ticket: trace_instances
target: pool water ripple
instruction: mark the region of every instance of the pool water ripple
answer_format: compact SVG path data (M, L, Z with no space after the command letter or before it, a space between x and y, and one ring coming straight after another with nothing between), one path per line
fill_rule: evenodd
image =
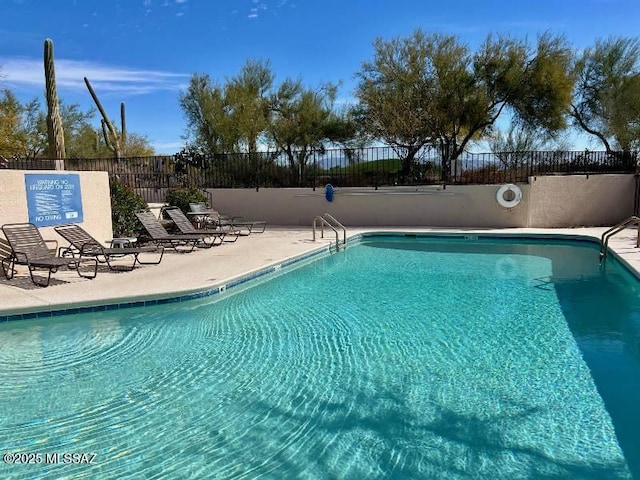
M246 290L191 302L120 312L102 312L48 321L13 322L0 330L0 439L10 451L95 451L100 462L93 466L5 466L2 478L57 478L61 474L82 478L516 478L604 475L608 478L630 478L611 420L563 315L556 288L537 288L538 279L554 276L552 260L525 248L502 255L491 249L476 252L473 261L450 246L377 243L357 246Z

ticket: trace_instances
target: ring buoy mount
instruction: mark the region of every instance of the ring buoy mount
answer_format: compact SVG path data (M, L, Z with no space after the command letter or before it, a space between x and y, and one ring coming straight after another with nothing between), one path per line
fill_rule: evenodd
M498 189L496 193L496 200L499 205L505 208L512 208L518 205L522 199L522 191L517 185L513 184L505 184Z

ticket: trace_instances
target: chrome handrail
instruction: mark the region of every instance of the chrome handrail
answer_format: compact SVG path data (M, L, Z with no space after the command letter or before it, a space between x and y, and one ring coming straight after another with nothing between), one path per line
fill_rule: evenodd
M313 240L315 243L316 237L316 223L319 219L321 230L321 238L324 238L324 224L331 228L334 232L336 236L336 250L339 250L339 234L337 230L327 220L321 216L316 216L313 221Z
M608 242L611 237L616 234L633 224L640 224L640 217L634 215L626 219L604 232L601 237L601 245L599 257L601 263L605 260L608 249ZM640 247L640 228L638 232L638 237L636 243L636 247Z
M336 226L342 229L343 233L343 244L346 245L346 230L345 226L336 219L331 215L328 213L326 213L322 216L326 219L328 219L334 222L335 226Z

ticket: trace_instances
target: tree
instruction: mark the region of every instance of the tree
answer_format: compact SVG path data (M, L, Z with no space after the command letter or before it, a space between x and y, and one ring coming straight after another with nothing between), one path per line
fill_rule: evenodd
M444 182L448 179L451 162L460 156L470 141L486 136L502 113L507 109L517 121L551 131L562 129L565 123L564 113L569 105L573 83L570 68L572 52L563 38L544 33L533 48L525 42L504 36L489 36L475 54L454 36L439 34L427 35L418 29L410 38L387 41L377 39L374 44L374 60L363 64L357 91L360 107L360 117L370 135L385 141L403 153L403 173L408 173L417 153L426 145L434 145L440 149Z
M516 168L525 164L527 160L534 158L537 152L554 150L555 151L565 151L570 150L564 138L560 136L550 136L547 132L514 122L510 126L506 132L495 130L489 138L488 143L491 150L505 167L509 169Z
M78 126L72 136L65 142L68 158L107 158L112 156L112 152L107 149L99 131L94 128L90 123L84 123ZM68 133L67 128L64 133Z
M91 108L85 112L81 111L79 104L66 105L62 99L59 103L60 115L65 138L65 146L67 158L72 158L93 157L91 149L82 150L77 147L83 142L82 138L88 130L94 130L90 123L95 114L95 110Z
M6 158L17 157L28 159L33 159L43 155L47 147L47 131L46 114L42 110L37 97L22 104L10 90L3 90L0 94L0 155ZM106 158L111 157L113 153L105 143L103 137L90 123L95 114L94 108L83 112L78 104L66 104L60 99L59 104L59 112L64 134L64 141L67 158ZM154 151L146 137L133 133L127 136L126 143L128 155L133 156L146 156L153 155Z
M273 85L273 76L268 62L248 61L243 67L240 73L229 81L225 88L225 98L226 108L233 128L236 150L251 154L258 152L258 144L266 132L270 118L270 107L268 99L268 94Z
M186 118L189 131L188 137L192 139L193 146L213 154L222 153L255 152L268 124L269 114L268 93L272 86L273 76L267 63L248 61L237 76L233 77L222 86L213 83L208 75L194 74L186 91L181 93L179 99L180 105Z
M403 169L406 174L417 153L425 146L435 142L432 126L432 114L426 105L431 95L427 79L429 75L427 58L428 38L418 29L410 39L394 39L388 42L380 38L374 41L374 59L370 62L364 62L361 71L356 74L359 79L356 94L360 104L354 109L354 114L362 126L363 131L372 139L384 141L395 148L403 159Z
M7 158L17 154L18 146L16 136L16 132L20 124L21 106L16 98L11 91L6 89L2 91L2 97L0 97L0 155Z
M88 123L83 123L78 127L74 129L74 134L66 141L68 158L109 158L113 156L113 151L105 142L104 137L101 132ZM154 155L154 150L145 136L130 132L126 137L126 144L121 146L121 148L126 148L127 157L142 157Z
M154 149L151 145L148 138L144 135L139 134L132 132L128 132L126 136L125 144L128 157L141 157L152 156L156 153Z
M345 142L355 130L347 117L336 113L333 108L336 96L337 87L331 84L324 85L317 89L305 88L300 80L287 79L277 88L268 62L248 61L237 75L230 78L222 85L213 83L208 75L193 74L188 89L180 94L180 104L187 120L189 147L197 151L213 154L224 153L247 153L251 162L256 163L261 155L254 155L261 150L275 148L268 156L272 158L282 151L286 154L291 166L298 165L304 166L312 149L321 148L325 142Z
M615 148L627 152L640 147L640 41L636 38L619 38L596 41L595 46L585 50L575 65L576 83L573 102L570 109L570 113L577 127L598 138L610 154Z
M47 148L47 133L44 113L40 111L40 107L37 97L22 105L10 90L4 89L0 97L0 155L6 158L15 157L34 158Z
M224 93L221 87L214 84L208 75L194 73L191 78L189 85L186 91L180 93L179 102L187 121L188 132L187 137L195 148L214 154L228 152L236 142L231 137L230 126L225 111Z
M308 158L313 150L323 150L325 142L346 142L348 138L352 137L355 131L349 119L336 113L334 107L338 87L332 84L323 85L316 90L305 88L300 80L287 79L279 87L277 91L272 97L272 114L268 134L269 138L276 146L277 150L285 153L292 168L297 165L302 168L306 165Z

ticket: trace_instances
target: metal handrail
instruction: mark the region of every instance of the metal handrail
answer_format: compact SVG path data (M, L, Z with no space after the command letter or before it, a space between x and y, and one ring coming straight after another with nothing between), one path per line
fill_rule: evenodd
M321 238L324 238L324 229L323 227L325 224L333 230L336 236L336 249L339 250L339 234L335 227L329 223L326 219L321 216L316 216L313 221L313 240L315 243L316 237L316 221L320 220L321 232Z
M343 233L343 244L346 245L346 229L344 225L342 224L336 219L331 215L328 213L326 213L322 216L326 219L330 220L335 223L333 224L336 226L342 229Z
M633 224L640 224L640 217L634 215L634 216L629 217L616 225L612 227L602 234L601 239L601 245L599 257L601 262L605 260L608 249L608 242L611 237L616 234ZM638 232L638 238L636 242L636 247L640 246L640 229Z

